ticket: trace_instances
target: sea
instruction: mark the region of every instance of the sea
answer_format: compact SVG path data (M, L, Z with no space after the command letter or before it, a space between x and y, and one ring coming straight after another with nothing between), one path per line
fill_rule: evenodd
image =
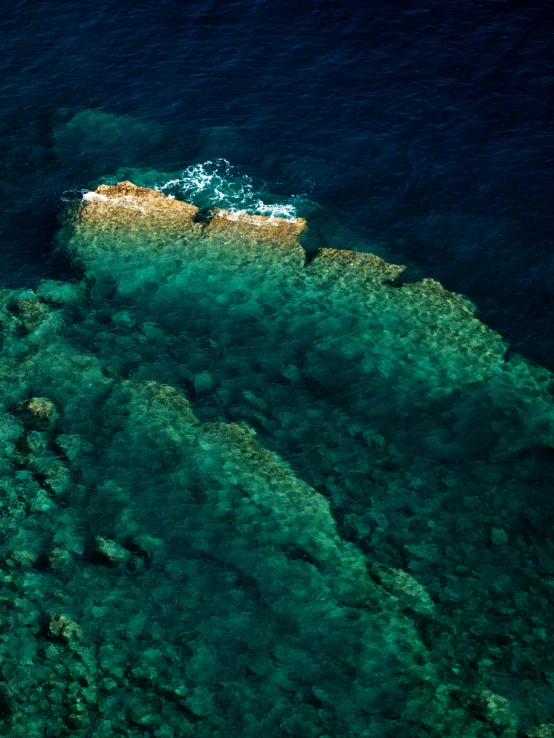
M127 0L70 1L23 0L1 4L0 75L0 158L1 164L0 285L31 286L41 279L66 276L69 266L51 250L59 209L65 200L123 166L144 166L165 172L181 172L180 195L203 205L218 204L250 212L311 215L313 244L372 251L409 267L409 278L431 277L476 303L481 319L503 335L513 350L542 365L554 368L554 272L552 196L554 178L552 8L549 2L432 0L368 3L291 2L260 0L131 2ZM80 110L91 110L144 122L144 132L130 125L125 141L84 139L69 149L55 145L59 122ZM147 131L150 123L166 130L156 146Z
M346 2L270 0L0 0L0 736L20 738L554 738L554 350L554 12L546 0L423 0Z

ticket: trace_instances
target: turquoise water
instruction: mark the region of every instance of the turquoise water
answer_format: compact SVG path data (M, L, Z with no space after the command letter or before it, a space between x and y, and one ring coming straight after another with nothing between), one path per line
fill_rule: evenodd
M193 3L185 9L170 0L151 6L123 1L56 3L39 0L22 0L3 13L0 155L2 163L1 281L12 286L31 285L41 276L61 276L67 265L51 256L57 209L64 191L89 187L90 180L111 175L118 166L142 166L172 173L209 160L224 158L255 184L286 198L306 194L364 239L387 242L394 261L412 264L415 279L422 273L475 300L484 319L530 359L551 366L553 297L551 200L553 176L551 15L545 3L532 2L519 6L499 0L466 11L464 3L410 2L400 10L395 2L355 9L318 2L300 7L278 2ZM165 135L144 136L136 126L114 139L81 141L62 149L55 144L56 130L68 112L84 108L131 116L148 125L163 124Z
M0 309L0 734L11 737L212 736L323 738L548 738L554 734L554 667L552 659L554 422L550 342L550 189L547 18L531 5L524 12L496 2L468 19L460 7L381 8L357 13L318 4L304 9L259 3L181 8L167 1L152 9L142 5L21 2L6 15L2 145L4 172Z

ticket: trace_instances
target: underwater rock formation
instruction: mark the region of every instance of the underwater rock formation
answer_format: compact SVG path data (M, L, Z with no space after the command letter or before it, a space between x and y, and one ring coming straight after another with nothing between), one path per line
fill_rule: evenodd
M554 553L551 502L554 432L550 374L508 353L500 337L480 323L470 302L431 280L395 287L403 269L371 255L324 249L308 260L297 240L306 223L217 211L199 220L196 207L124 182L98 188L65 211L57 244L83 273L75 284L43 283L34 291L4 291L0 297L0 425L2 474L0 652L2 734L12 736L283 736L516 738L547 735L554 710L552 644Z
M108 166L136 166L145 162L171 141L171 133L166 126L154 121L145 121L126 116L118 116L100 109L86 108L78 110L69 110L63 109L58 112L53 134L53 151L60 162L71 162L79 165L79 169L88 176L99 176L98 168Z

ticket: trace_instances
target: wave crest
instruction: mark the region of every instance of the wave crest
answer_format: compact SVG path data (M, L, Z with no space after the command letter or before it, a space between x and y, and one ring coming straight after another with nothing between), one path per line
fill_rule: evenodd
M255 188L252 178L239 170L226 159L215 159L191 165L184 169L180 176L174 177L163 183L154 185L156 190L168 196L183 199L196 205L202 209L215 206L233 212L254 215L265 215L295 220L297 212L293 197L281 197L264 192L260 195L260 188ZM265 198L272 201L266 203Z

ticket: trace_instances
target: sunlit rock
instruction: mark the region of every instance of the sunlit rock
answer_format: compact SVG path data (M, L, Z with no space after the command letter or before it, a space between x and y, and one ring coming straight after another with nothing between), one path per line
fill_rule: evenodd
M180 201L168 198L156 191L148 188L138 187L129 182L121 182L116 185L99 185L94 192L86 193L83 197L83 204L79 214L79 220L85 227L95 225L102 230L109 228L135 227L150 228L187 227L199 210L196 207Z

